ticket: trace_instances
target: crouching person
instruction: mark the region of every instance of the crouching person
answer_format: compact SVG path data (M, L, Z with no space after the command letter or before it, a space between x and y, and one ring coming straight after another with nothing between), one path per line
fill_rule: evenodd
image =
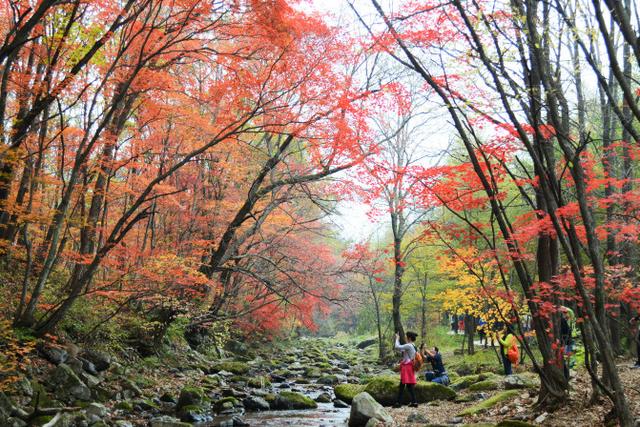
M425 377L426 381L438 383L444 385L449 385L450 381L443 362L442 357L437 346L431 350L427 349L423 349L423 353L425 360L431 364L433 370L425 372Z

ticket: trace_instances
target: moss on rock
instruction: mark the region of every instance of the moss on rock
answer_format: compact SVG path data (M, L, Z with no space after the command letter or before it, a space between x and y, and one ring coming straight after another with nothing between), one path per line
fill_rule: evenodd
M351 403L354 397L365 390L366 385L360 384L356 384L342 383L344 384L339 384L334 387L334 392L337 399L344 401L348 403Z
M317 403L312 399L299 393L293 392L284 391L279 393L276 397L274 402L272 406L275 409L287 410L302 409L312 409L317 408Z
M238 361L228 361L224 362L221 362L214 365L213 370L217 372L224 371L230 372L237 375L243 375L248 373L250 369L249 365L247 363Z
M398 378L394 376L380 376L372 379L366 386L364 391L368 393L377 401L383 405L392 405L396 401L399 384ZM449 400L455 398L456 392L450 388L436 383L419 381L416 385L416 397L419 403L424 403L436 400Z
M519 395L520 392L517 390L509 390L502 392L498 393L491 397L481 402L462 411L458 416L464 416L478 414L483 412L504 401L514 398Z

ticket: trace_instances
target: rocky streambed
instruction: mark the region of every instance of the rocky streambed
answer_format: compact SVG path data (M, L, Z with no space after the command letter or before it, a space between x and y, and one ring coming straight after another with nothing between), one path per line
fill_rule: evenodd
M0 392L0 426L22 427L31 426L126 427L141 426L164 427L186 427L192 425L208 427L259 426L356 426L393 425L393 420L383 407L395 403L398 375L387 367L378 365L373 347L360 348L354 343L338 343L324 339L300 339L286 346L277 346L254 350L240 344L236 353L229 358L213 360L197 352L186 349L161 357L116 361L107 354L87 349L71 352L55 347L40 347L39 354L43 357L34 361L28 375L13 383L9 394ZM419 403L442 401L486 401L493 404L489 395L493 390L527 388L531 386L515 378L504 380L492 373L456 378L454 373L452 388L420 381L416 388Z

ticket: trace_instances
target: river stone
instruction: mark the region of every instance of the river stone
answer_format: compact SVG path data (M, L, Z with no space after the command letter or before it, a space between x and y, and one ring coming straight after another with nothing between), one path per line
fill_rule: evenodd
M346 402L350 403L356 395L364 391L366 385L354 384L350 384L344 383L346 384L339 384L334 387L334 392L337 398Z
M359 427L366 426L370 419L373 419L387 423L393 423L393 419L391 417L384 409L371 395L366 392L362 392L353 398L349 420L349 427Z
M47 383L50 384L57 396L67 401L79 400L84 401L90 400L91 396L91 391L78 377L68 365L64 364L60 364L51 372Z
M150 422L150 427L191 427L191 423L182 422L175 418L166 415L161 417L153 418Z
M316 381L318 384L331 385L337 384L340 382L337 376L335 375L323 375Z
M328 403L332 401L331 396L329 393L324 392L324 393L319 394L314 400L317 402L322 403Z
M201 406L204 401L204 392L201 388L197 387L185 387L181 390L177 404L177 410L180 411L183 407L190 406Z
M317 403L310 398L299 393L293 392L282 391L276 396L273 406L272 404L273 409L287 410L304 409L313 409L317 408Z
M339 399L336 399L333 401L334 407L339 408L348 408L350 405L343 401Z
M249 396L243 400L243 405L247 411L269 411L270 407L269 403L263 398L258 396Z

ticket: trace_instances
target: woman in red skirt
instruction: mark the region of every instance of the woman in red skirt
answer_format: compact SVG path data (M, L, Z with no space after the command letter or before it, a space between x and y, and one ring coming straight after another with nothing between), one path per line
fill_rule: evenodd
M418 407L415 391L416 379L413 367L413 363L417 351L414 343L417 337L416 332L406 332L407 344L400 344L399 340L399 336L396 332L395 339L395 349L402 352L402 359L400 363L400 383L397 401L394 407L398 407L402 406L402 402L405 386L408 390L411 398L411 402L409 406L414 407Z

